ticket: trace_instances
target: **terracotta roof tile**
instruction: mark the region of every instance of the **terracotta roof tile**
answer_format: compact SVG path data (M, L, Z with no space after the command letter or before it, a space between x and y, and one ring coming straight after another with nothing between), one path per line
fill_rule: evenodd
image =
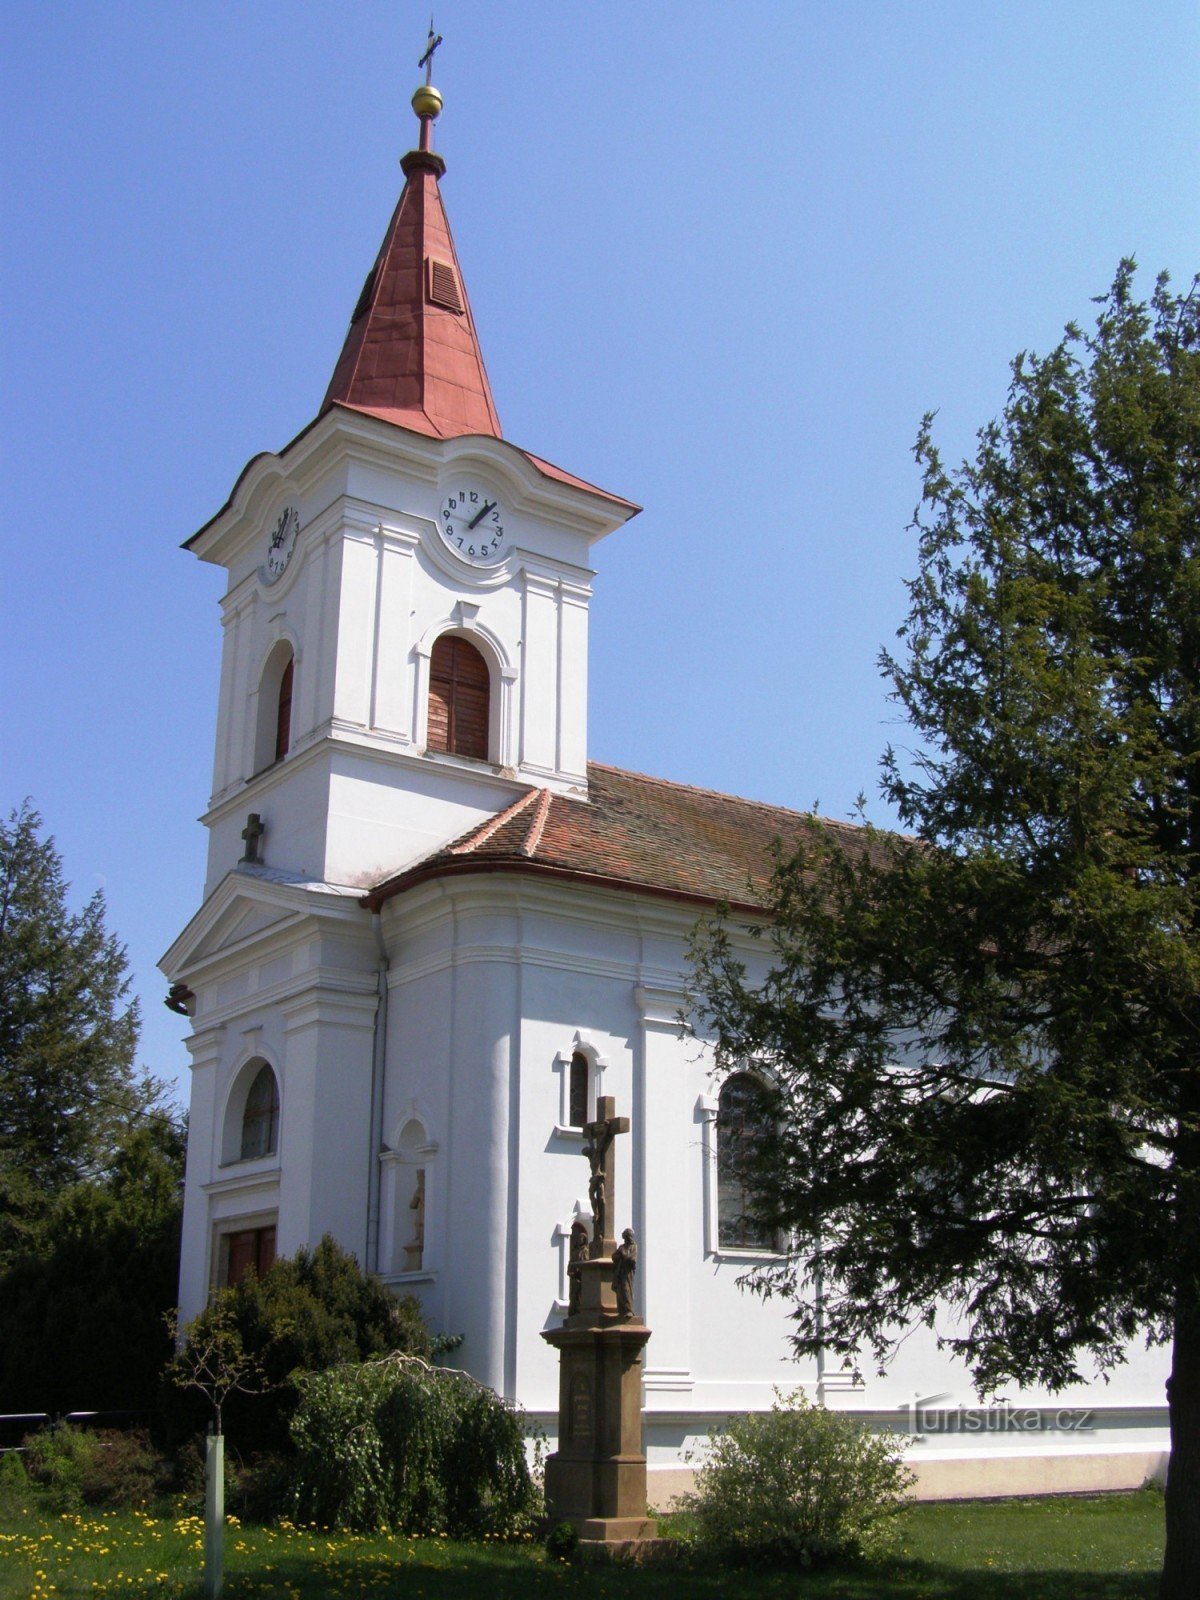
M725 902L747 908L761 904L770 874L774 842L793 847L812 823L811 815L598 764L589 764L589 799L578 799L535 788L527 789L505 810L415 866L377 886L363 901L373 907L428 878L456 873L506 870L601 882L623 889L703 903ZM864 838L863 830L849 824L833 823L851 849Z

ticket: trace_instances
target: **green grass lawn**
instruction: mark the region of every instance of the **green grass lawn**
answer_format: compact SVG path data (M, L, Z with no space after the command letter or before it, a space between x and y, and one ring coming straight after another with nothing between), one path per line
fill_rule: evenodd
M1102 1497L915 1506L905 1514L899 1554L886 1564L803 1574L700 1568L657 1570L579 1568L548 1562L537 1545L462 1545L443 1540L349 1536L289 1526L227 1528L225 1596L288 1600L362 1596L427 1600L533 1600L545 1596L605 1596L615 1600L664 1600L681 1595L739 1600L794 1596L798 1600L1127 1600L1154 1595L1162 1547L1162 1495L1146 1492ZM99 1595L199 1596L202 1528L198 1518L133 1513L56 1516L32 1497L0 1518L0 1595L9 1600L74 1600Z

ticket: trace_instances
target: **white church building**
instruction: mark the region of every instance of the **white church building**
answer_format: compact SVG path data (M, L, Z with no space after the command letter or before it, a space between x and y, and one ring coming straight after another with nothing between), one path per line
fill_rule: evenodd
M282 450L253 457L221 509L185 546L228 572L204 903L163 959L175 1006L191 1016L192 1081L180 1293L185 1322L217 1287L330 1234L399 1294L415 1293L432 1328L465 1336L454 1360L523 1406L554 1439L557 1357L539 1335L566 1313L568 1230L589 1211L582 1128L604 1093L633 1127L617 1144L617 1229L632 1224L639 1243L638 1306L650 1329L643 1394L652 1501L661 1505L688 1477L682 1455L732 1412L769 1407L779 1385L912 1434L911 1458L929 1495L1134 1485L1163 1466L1167 1441L1163 1354L1136 1349L1109 1382L1064 1395L1020 1394L976 1411L968 1377L921 1335L910 1338L885 1379L792 1361L785 1304L748 1295L737 1281L772 1243L745 1227L738 1188L721 1166L721 1128L735 1121L746 1077L717 1082L703 1042L681 1034L687 939L698 917L720 900L751 917L775 837L795 838L802 814L588 762L588 610L603 541L639 509L504 439L438 185L445 165L431 144L441 97L427 86L414 96L421 141L401 162L406 182L316 418Z

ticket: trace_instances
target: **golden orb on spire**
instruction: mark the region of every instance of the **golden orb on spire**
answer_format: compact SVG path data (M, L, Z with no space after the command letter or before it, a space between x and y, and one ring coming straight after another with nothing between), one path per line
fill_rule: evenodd
M427 118L436 119L443 108L443 99L438 90L431 84L421 84L415 91L411 99L412 108L419 118Z

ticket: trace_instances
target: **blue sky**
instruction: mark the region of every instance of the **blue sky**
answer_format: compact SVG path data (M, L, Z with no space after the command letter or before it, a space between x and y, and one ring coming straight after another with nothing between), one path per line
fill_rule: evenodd
M437 12L444 194L507 437L647 507L599 548L592 621L590 748L594 758L701 785L844 816L898 729L875 660L903 617L918 482L910 451L922 412L938 408L938 438L955 457L1002 404L1012 355L1052 345L1067 319L1086 320L1122 254L1184 282L1200 264L1200 98L1196 91L1200 14L1192 0L765 4L443 0ZM428 11L410 3L8 3L0 112L5 224L0 248L4 610L0 806L32 796L58 841L77 899L103 885L145 1009L142 1061L159 1076L187 1077L180 1020L164 1010L155 961L199 905L216 699L221 575L177 548L223 501L247 458L287 442L315 413L398 189Z

